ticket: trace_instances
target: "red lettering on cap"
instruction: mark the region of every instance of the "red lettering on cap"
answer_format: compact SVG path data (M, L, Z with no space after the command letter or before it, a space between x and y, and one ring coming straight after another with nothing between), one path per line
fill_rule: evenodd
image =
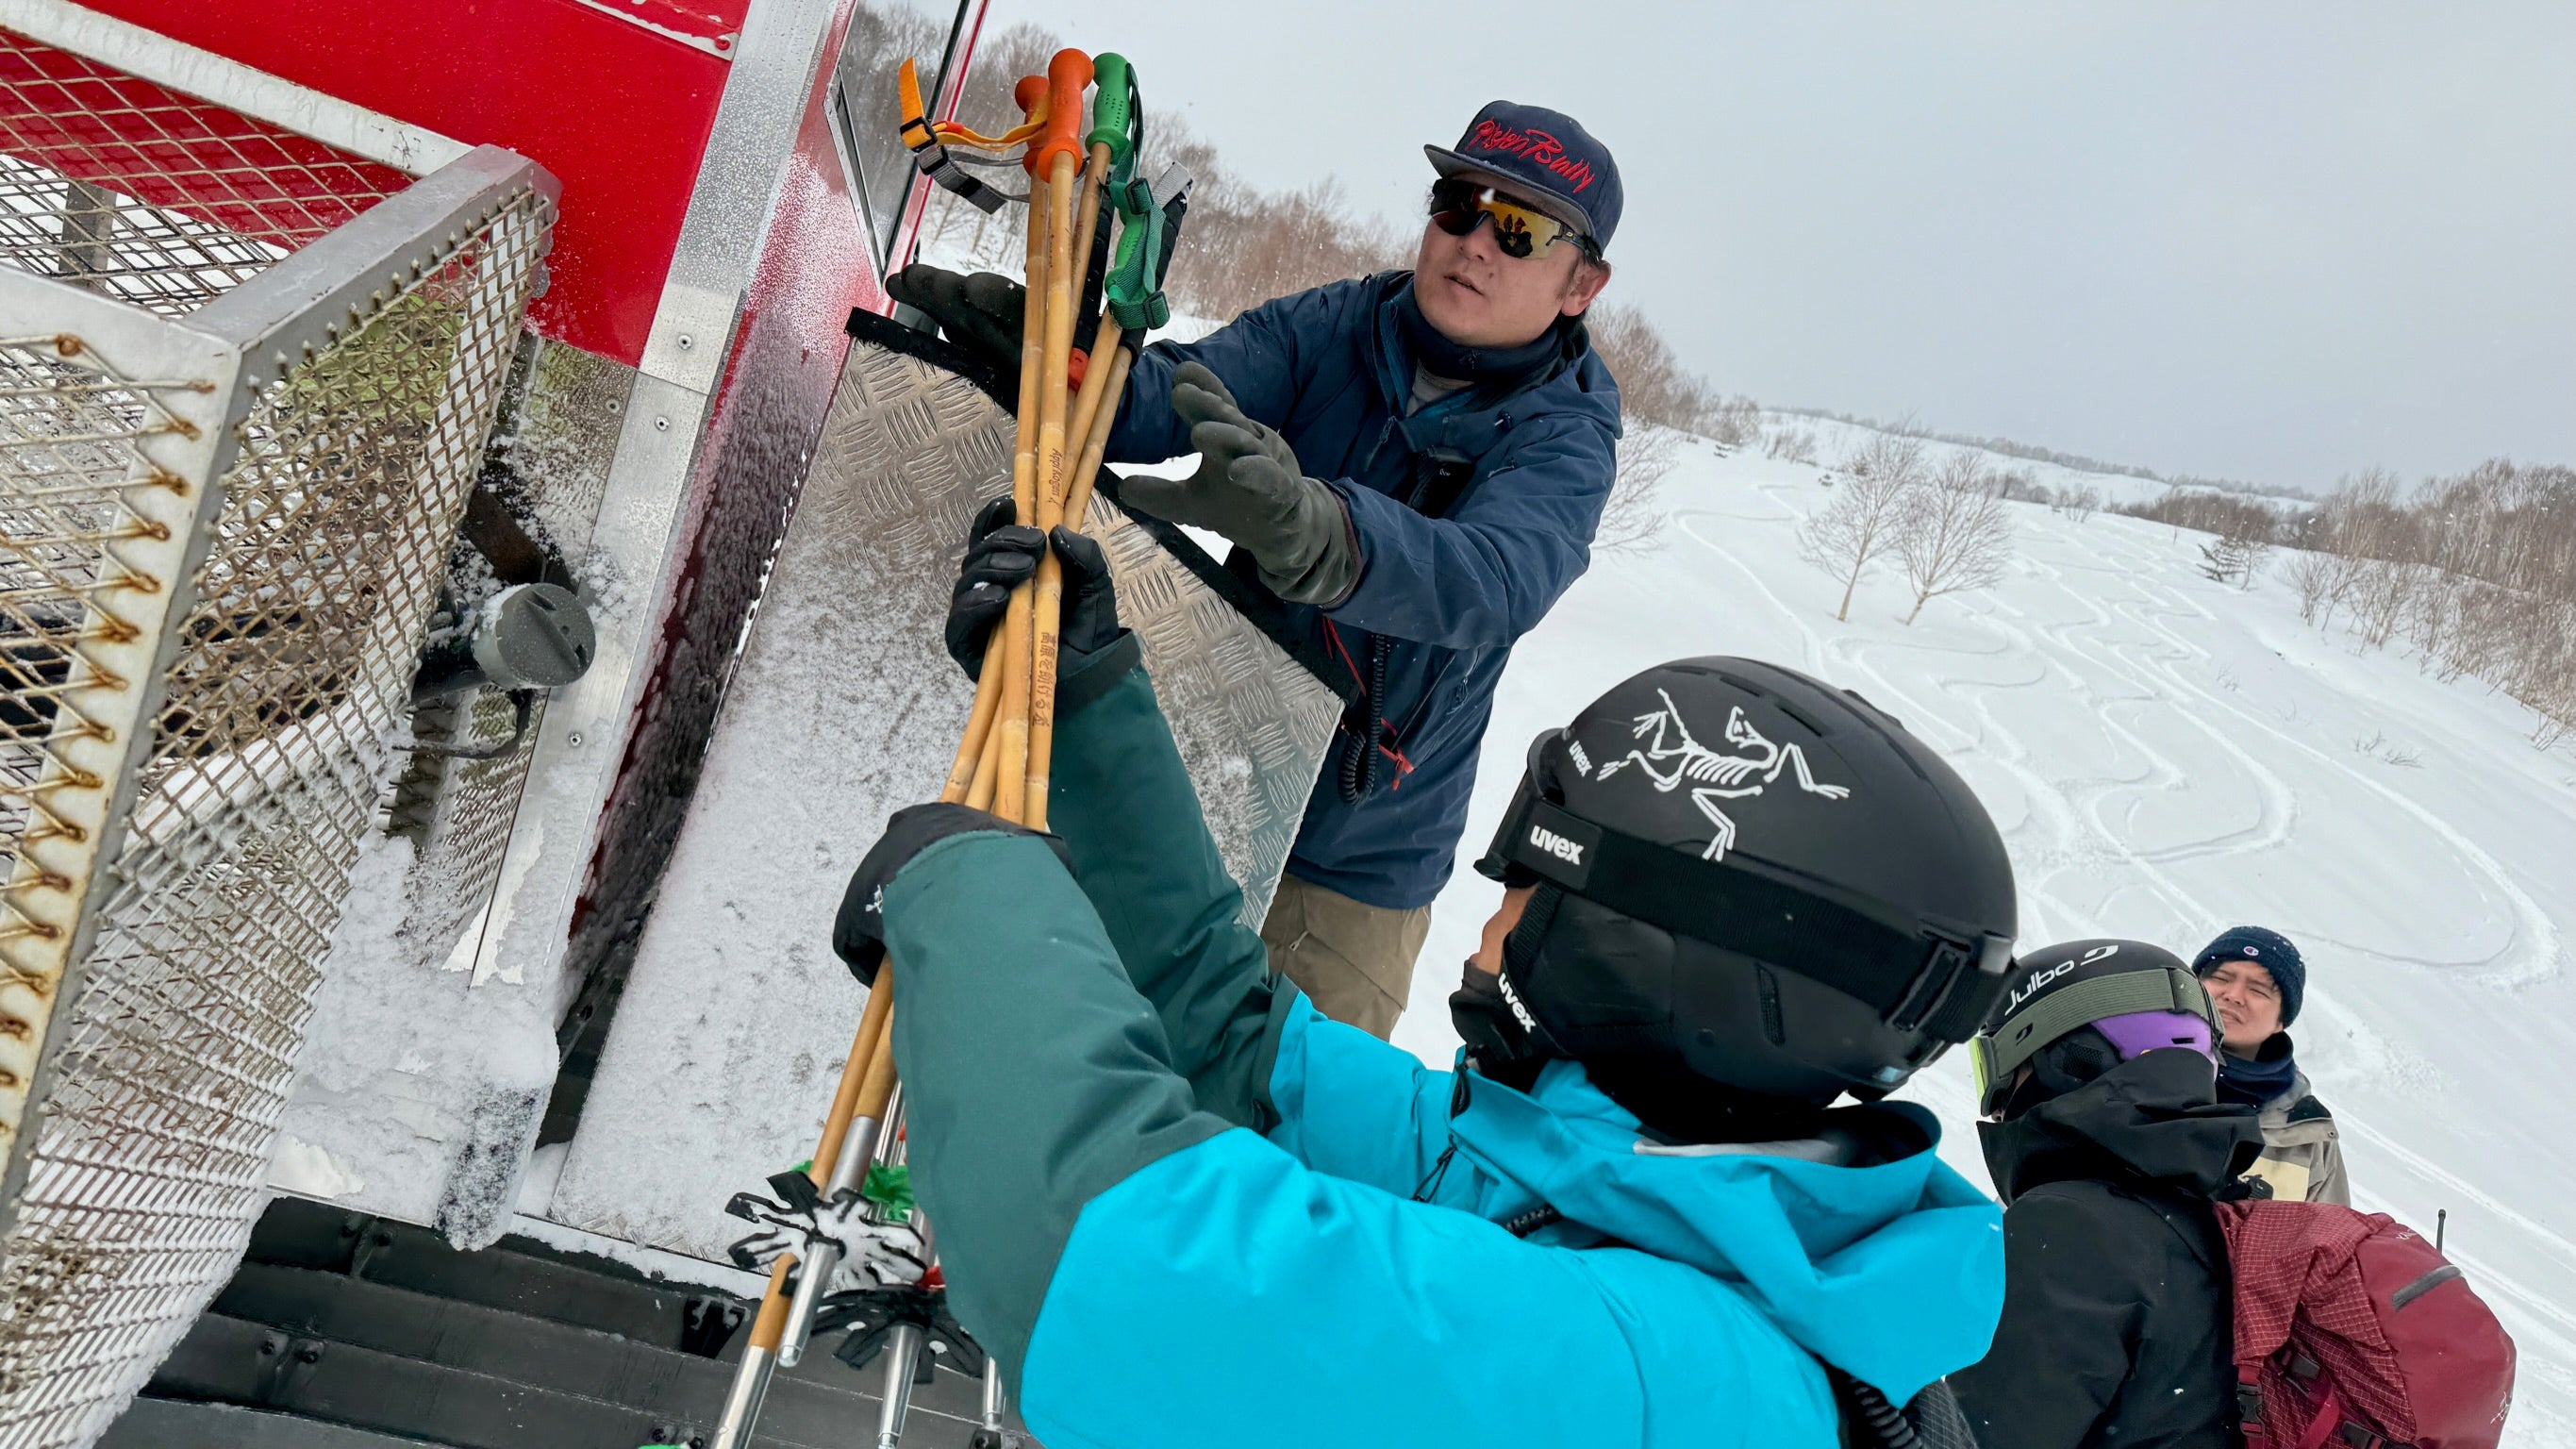
M1565 156L1563 143L1549 133L1537 130L1517 131L1486 118L1478 122L1468 139L1467 145L1476 150L1523 157L1536 163L1569 183L1577 194L1588 187L1596 175L1587 162Z

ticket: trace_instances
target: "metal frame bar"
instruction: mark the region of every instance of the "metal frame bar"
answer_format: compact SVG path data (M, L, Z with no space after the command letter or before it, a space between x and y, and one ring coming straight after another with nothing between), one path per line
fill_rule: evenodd
M430 174L467 154L467 144L347 102L64 0L0 0L0 26L125 72L418 176Z
M498 147L483 146L393 196L191 314L191 325L234 343L248 375L274 382L368 324L377 310L397 296L435 262L485 225L521 191L536 190L552 205L560 200L560 183L534 162ZM237 422L250 401L246 390L225 422Z
M398 194L183 319L175 319L63 283L0 268L0 318L42 318L45 330L79 337L128 377L181 380L174 445L151 459L166 487L136 495L152 506L149 573L140 549L121 552L129 574L169 586L147 595L149 622L92 658L102 694L75 713L107 725L100 739L57 744L46 773L78 776L58 797L80 812L81 837L22 853L20 871L63 900L52 909L73 928L51 939L50 980L41 994L18 981L0 982L0 1009L28 1005L29 1033L0 1047L12 1080L0 1081L5 1173L0 1173L0 1240L13 1229L29 1165L27 1119L51 1089L54 1066L43 1051L49 1027L79 991L97 920L83 908L117 858L151 736L140 724L158 712L165 675L181 642L169 624L195 607L195 575L212 544L244 418L269 368L279 375L366 325L374 313L518 196L532 190L556 199L560 184L533 161L487 146Z
M152 736L145 724L159 708L166 673L180 642L172 625L194 608L194 576L211 546L224 499L219 481L238 446L231 426L243 389L238 347L193 325L72 285L0 267L0 329L17 333L29 318L98 359L100 371L152 396L169 421L134 444L146 470L122 499L142 525L103 552L126 577L124 612L104 621L90 604L92 641L81 657L89 682L65 694L38 789L65 828L22 841L9 889L19 911L44 932L26 947L12 947L0 985L0 1020L23 1025L0 1036L0 1240L12 1229L26 1170L25 1122L52 1075L44 1052L62 1005L74 992L97 925L86 908L119 850Z

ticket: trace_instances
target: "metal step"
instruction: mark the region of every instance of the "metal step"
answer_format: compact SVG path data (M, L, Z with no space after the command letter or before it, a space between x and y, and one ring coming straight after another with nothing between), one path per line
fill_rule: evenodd
M396 1437L230 1405L146 1398L137 1400L109 1429L95 1449L441 1449L422 1440Z
M731 1364L518 1314L312 1270L248 1264L156 1376L149 1393L265 1407L464 1449L632 1449L647 1443L687 1444L706 1435L719 1415L732 1372ZM880 1369L854 1372L830 1357L826 1344L774 1380L755 1442L765 1449L842 1449L873 1437ZM975 1427L980 1382L946 1370L916 1390L905 1442L926 1449L962 1449Z
M740 1306L723 1294L648 1278L627 1264L592 1255L564 1252L526 1238L507 1238L494 1248L460 1253L435 1230L292 1198L280 1198L265 1212L253 1235L245 1262L325 1271L660 1345L720 1347L726 1336L718 1326L699 1323L718 1305Z

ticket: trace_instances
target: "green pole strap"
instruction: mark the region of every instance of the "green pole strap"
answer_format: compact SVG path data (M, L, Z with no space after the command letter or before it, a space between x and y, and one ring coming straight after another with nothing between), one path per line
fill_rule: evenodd
M1125 332L1140 333L1166 325L1171 317L1168 301L1160 289L1158 260L1164 251L1164 214L1153 202L1150 187L1141 180L1130 180L1119 192L1117 202L1122 224L1118 248L1104 291L1112 315Z

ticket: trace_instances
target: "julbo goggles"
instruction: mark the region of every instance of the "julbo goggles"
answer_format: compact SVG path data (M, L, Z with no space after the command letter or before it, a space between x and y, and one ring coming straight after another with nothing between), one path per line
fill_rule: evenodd
M1447 234L1460 237L1470 236L1485 219L1492 219L1498 248L1507 256L1524 259L1549 255L1558 243L1569 241L1597 260L1600 253L1590 238L1568 223L1471 179L1452 177L1436 181L1431 190L1430 220Z
M1981 1116L1992 1117L2004 1109L2019 1070L2052 1043L2087 1025L2099 1030L2123 1062L2155 1048L2185 1047L2215 1058L2215 1042L2221 1030L2216 1010L2197 979L2185 970L2170 967L2141 969L2073 981L2059 989L2039 991L2014 1003L1999 1023L1969 1040L1968 1048ZM2015 990L2024 993L2054 973L2044 968Z

